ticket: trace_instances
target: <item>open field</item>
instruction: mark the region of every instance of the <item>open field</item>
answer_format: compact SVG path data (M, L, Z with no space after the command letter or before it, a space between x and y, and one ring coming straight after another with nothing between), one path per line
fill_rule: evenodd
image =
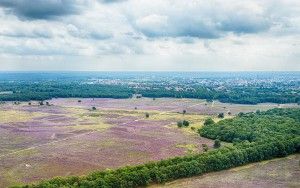
M226 114L224 118L230 118L228 111L234 115L242 111L246 112L260 110L265 110L276 107L294 107L294 104L277 106L276 104L242 105L218 103L220 102L207 103L203 100L189 99L158 99L143 98L139 99L79 99L59 99L49 100L50 106L45 105L41 106L35 101L30 105L23 103L16 105L10 103L0 104L0 188L22 182L32 182L56 176L79 175L98 169L114 168L127 165L144 163L148 161L164 159L196 152L201 152L203 143L212 148L213 141L205 138L200 138L190 127L200 128L205 119L210 116L217 121L217 114L222 112ZM189 120L192 124L187 128L177 129L176 122L184 119ZM150 114L149 118L144 117L146 112ZM182 114L182 110L186 110L186 115ZM98 110L91 110L93 106Z
M267 161L252 164L218 172L212 173L197 177L182 179L167 183L164 185L154 185L149 187L154 188L179 188L183 187L198 188L204 187L215 188L219 187L226 188L254 188L258 187L265 188L279 188L288 187L293 188L300 187L300 165L299 167L300 154L296 154L283 158L279 158Z

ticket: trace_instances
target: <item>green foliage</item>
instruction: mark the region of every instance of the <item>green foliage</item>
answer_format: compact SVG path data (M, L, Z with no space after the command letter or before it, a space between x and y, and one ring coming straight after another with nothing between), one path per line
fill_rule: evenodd
M182 122L183 126L188 127L190 123L188 122L190 121L184 120Z
M214 124L215 123L212 118L207 118L204 123L205 126L208 125Z
M218 118L224 118L224 113L219 113L218 116Z
M86 98L130 98L133 94L138 93L145 97L156 98L168 97L181 98L187 98L206 99L207 102L211 102L214 100L218 100L222 102L245 104L254 104L266 102L277 103L300 103L299 93L292 89L293 85L288 85L281 83L277 83L267 87L260 87L250 86L236 87L233 85L223 85L227 88L221 91L207 85L205 86L200 84L190 85L191 89L181 90L176 90L176 88L166 88L165 86L155 82L145 83L145 87L134 88L127 84L128 80L124 80L124 84L107 84L103 83L99 84L90 84L85 80L68 79L56 80L42 80L38 82L34 82L31 80L24 81L23 79L17 80L13 82L4 81L0 82L0 91L12 91L8 94L0 94L0 101L27 101L34 100L41 101L53 98L71 98L75 97Z
M214 148L218 148L221 147L221 143L219 139L216 139L214 142Z
M146 119L147 118L151 117L150 116L150 115L147 111L145 114Z
M247 140L251 142L277 136L285 137L288 136L294 137L300 135L300 109L273 109L265 112L261 112L244 114L233 119L226 119L214 124L205 124L203 128L199 131L200 135L208 138L215 139L219 138L221 140L229 142L238 141L242 141Z
M190 121L184 120L183 121L179 121L177 122L177 126L180 128L184 126L184 127L188 127L190 123L188 122Z

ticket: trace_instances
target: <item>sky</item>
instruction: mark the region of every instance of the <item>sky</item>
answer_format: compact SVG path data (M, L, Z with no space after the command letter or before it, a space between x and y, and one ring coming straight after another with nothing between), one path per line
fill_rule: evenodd
M156 0L0 0L0 71L300 71L300 0L295 0Z

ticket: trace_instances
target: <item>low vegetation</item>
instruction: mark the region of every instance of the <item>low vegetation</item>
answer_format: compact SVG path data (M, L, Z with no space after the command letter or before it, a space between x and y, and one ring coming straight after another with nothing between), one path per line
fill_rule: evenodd
M98 171L85 176L80 177L76 176L63 178L58 177L50 180L40 182L40 184L20 186L25 188L70 187L112 187L116 188L120 187L134 187L145 186L152 183L160 183L186 177L190 177L196 175L200 175L204 173L226 169L245 164L284 156L300 151L300 123L299 119L300 109L275 109L264 112L248 113L230 120L226 119L219 122L206 124L203 128L199 130L200 135L210 138L216 139L214 144L216 149L204 152L204 153L174 158L157 162L153 162L141 165L125 167L114 170ZM222 146L220 141L236 142L231 146L226 145Z

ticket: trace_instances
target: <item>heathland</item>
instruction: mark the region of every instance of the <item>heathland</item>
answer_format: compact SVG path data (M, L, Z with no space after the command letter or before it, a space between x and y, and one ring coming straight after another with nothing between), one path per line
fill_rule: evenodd
M130 165L140 165L152 161L158 161L180 156L191 156L200 154L207 150L211 151L218 150L214 148L214 139L199 136L198 129L203 127L205 121L209 118L216 122L228 121L242 112L264 111L274 108L285 108L298 107L298 104L265 104L253 105L231 104L195 99L149 98L127 99L95 99L89 98L83 99L73 98L71 99L52 99L42 103L37 101L25 102L8 102L1 104L0 117L0 163L0 183L1 187L23 183L30 183L58 176L86 175L94 171L113 169ZM233 146L230 140L220 138L227 142L221 142L222 147ZM190 122L188 126L178 127L178 122L184 121ZM220 117L221 113L225 117Z

